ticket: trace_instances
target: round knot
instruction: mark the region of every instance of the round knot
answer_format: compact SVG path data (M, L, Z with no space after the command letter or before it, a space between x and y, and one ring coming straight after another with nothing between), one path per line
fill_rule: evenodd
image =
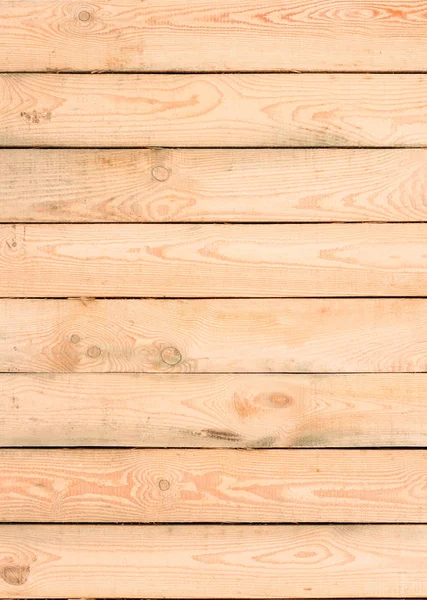
M101 354L101 349L97 346L92 346L88 348L87 353L87 354L89 357L94 359L99 357Z
M166 168L161 166L157 166L152 169L152 175L156 180L161 182L165 181L169 178L170 174L169 170Z
M25 565L5 565L2 567L0 567L0 576L7 584L16 586L23 585L28 580L30 571L30 567Z
M170 485L169 481L163 479L159 481L159 484L158 484L161 491L165 491L169 490L170 486Z
M72 334L70 339L73 344L76 344L80 342L80 336L76 334Z
M164 362L169 365L173 366L179 363L182 359L181 353L176 348L172 347L167 347L161 351L161 357Z
M81 21L85 22L89 20L91 16L89 12L86 10L82 10L78 15L78 19Z

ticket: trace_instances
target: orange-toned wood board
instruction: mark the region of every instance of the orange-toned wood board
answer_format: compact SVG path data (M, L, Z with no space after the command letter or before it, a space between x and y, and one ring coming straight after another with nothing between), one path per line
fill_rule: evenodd
M82 298L66 300L24 300L4 299L0 301L0 370L9 372L56 371L108 372L306 372L424 372L427 364L427 299L261 299L205 300L96 300Z
M1 525L0 530L0 595L11 598L121 598L355 598L389 597L421 598L427 595L427 525L277 525L273 526L235 525L230 526L212 525L131 526L115 525Z
M275 0L189 0L183 4L180 0L143 0L93 0L89 2L78 0L0 0L1 37L0 42L0 71L94 71L272 71L277 70L424 71L427 46L424 34L427 26L426 5L423 0L372 0L368 2L360 0L293 0L281 3Z
M0 446L50 446L193 447L217 448L224 447L258 448L386 447L408 446L419 447L427 446L427 375L423 373L310 375L276 374L195 374L53 373L0 373Z
M389 450L251 450L216 449L192 450L153 449L149 450L101 449L68 450L10 449L0 451L0 520L14 522L239 522L418 522L427 522L427 451Z
M152 74L4 74L0 75L0 146L138 147L153 146L196 147L340 147L355 146L378 147L410 147L427 145L427 75L413 74L392 75L384 74L188 74L184 75Z
M215 224L114 224L28 225L22 224L0 225L0 297L56 297L79 296L104 297L263 297L342 296L427 296L427 224L334 224L266 224L223 225Z
M215 149L141 149L137 150L59 149L0 149L0 222L224 222L409 221L427 221L427 149L225 149Z

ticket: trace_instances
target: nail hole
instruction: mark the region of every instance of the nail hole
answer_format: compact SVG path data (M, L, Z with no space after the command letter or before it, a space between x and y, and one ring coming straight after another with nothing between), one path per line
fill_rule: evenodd
M173 347L168 347L164 349L163 349L161 353L161 357L164 362L169 365L173 366L179 363L182 359L181 353L175 348Z
M161 181L161 182L165 181L169 178L170 174L169 170L166 168L161 166L157 166L152 169L152 175L157 181Z

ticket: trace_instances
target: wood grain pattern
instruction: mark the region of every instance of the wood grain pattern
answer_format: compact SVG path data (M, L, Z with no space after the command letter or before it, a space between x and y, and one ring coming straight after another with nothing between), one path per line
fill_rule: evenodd
M110 598L239 598L422 597L427 595L427 525L257 526L183 525L179 526L1 525L0 530L0 593L3 597L28 598L64 597L69 598L91 597Z
M427 149L271 149L253 150L224 148L219 150L199 149L97 150L25 149L0 150L0 221L7 222L205 222L402 221L427 221Z
M252 450L98 450L23 450L0 450L0 520L4 522L214 522L228 523L281 522L427 522L427 451L390 450Z
M57 297L78 296L101 297L221 297L416 296L427 295L427 257L426 252L427 224L340 224L240 225L142 224L0 225L0 297Z
M91 374L65 373L14 374L0 374L0 444L4 446L85 446L160 447L241 447L245 448L320 447L427 446L427 374L296 375L256 374L202 375L184 374Z
M89 0L0 0L0 599L64 598L239 599L427 598L427 251L427 67L427 1L357 0L232 0Z
M95 70L118 71L209 71L338 70L425 71L427 16L424 0L372 0L368 2L360 0L293 0L282 3L272 0L193 0L184 4L178 0L146 0L142 3L135 0L92 0L89 4L78 0L19 0L1 0L0 7L2 34L0 41L0 69L4 71Z
M289 74L120 75L4 74L0 76L0 146L134 147L157 146L190 147L264 147L339 146L396 147L423 146L427 144L427 75Z
M82 300L0 300L0 370L11 372L47 371L126 372L346 372L425 372L427 361L427 301L422 299L332 299L146 300Z

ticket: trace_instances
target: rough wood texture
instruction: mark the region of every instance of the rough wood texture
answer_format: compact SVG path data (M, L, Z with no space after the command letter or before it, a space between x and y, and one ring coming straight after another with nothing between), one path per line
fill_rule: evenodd
M221 146L225 147L342 146L422 146L427 144L427 75L284 74L110 75L4 74L0 78L0 145L7 146L135 147L154 146L198 147Z
M312 0L89 0L0 0L0 571L0 599L145 598L164 600L427 598L427 66L427 0Z
M254 374L205 375L167 374L10 374L0 374L0 444L4 446L40 446L219 447L298 447L427 446L427 374L296 375Z
M0 225L0 297L57 297L78 296L101 297L225 297L416 296L427 295L427 257L426 252L427 224L319 224L261 225L121 224L21 225Z
M230 149L105 150L15 149L0 151L0 222L128 222L199 221L203 222L228 221L240 222L367 221L427 221L427 151L423 149L264 149L260 150Z
M0 69L4 71L38 71L61 70L92 71L207 71L328 70L373 71L425 70L427 11L426 2L419 0L407 0L404 4L399 0L353 0L349 3L343 0L293 0L282 3L272 0L191 0L184 4L179 0L146 0L142 3L135 0L96 0L88 3L72 0L1 0L0 7L2 34L0 41Z
M427 301L422 299L278 299L201 300L92 300L83 298L72 300L0 300L0 370L11 371L161 372L169 371L210 372L407 372L425 371L427 362Z
M1 525L0 530L0 593L2 597L28 598L65 597L118 598L249 598L422 597L427 595L427 525L299 526L249 526L183 525L179 526Z
M399 450L273 450L94 450L14 450L0 450L0 521L7 522L218 522L224 523L253 522L427 522L427 451Z

